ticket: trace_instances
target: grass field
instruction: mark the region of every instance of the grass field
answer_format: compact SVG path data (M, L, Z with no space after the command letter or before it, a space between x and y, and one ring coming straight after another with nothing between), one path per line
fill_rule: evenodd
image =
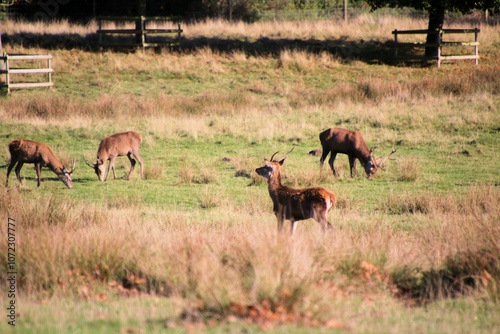
M0 187L0 278L5 282L9 259L8 218L15 220L16 328L8 325L9 284L0 285L4 312L0 326L1 333L133 333L188 332L238 333L242 332L469 333L497 333L500 326L500 173L500 80L500 27L481 24L479 67L465 60L440 67L393 65L388 44L393 29L423 29L423 21L368 14L346 24L326 21L246 24L211 21L186 25L183 47L168 52L97 52L92 49L95 26L74 26L64 22L45 26L4 22L2 29L4 52L53 54L55 86L49 90L21 90L0 98L0 182L4 183L9 156L6 146L13 139L24 138L47 143L65 165L77 160L71 191L48 168L42 172L42 186L37 188L34 168L26 164L21 171L24 184L20 187L12 172L8 187ZM288 232L278 233L266 182L253 171L276 151L287 152L294 148L283 166L286 184L295 187L324 186L338 195L338 203L328 216L335 230L325 234L314 220L300 222L292 239ZM334 178L326 163L320 175L318 158L307 153L320 147L318 134L331 126L361 131L369 147L379 145L376 156L386 156L395 145L397 161L387 161L387 170L377 172L373 181L368 181L359 163L356 178L350 178L347 156L338 155L335 167L341 176ZM118 179L102 183L84 161L94 159L101 139L113 133L132 129L142 134L141 154L145 164L145 179L140 181L138 164L130 181L123 179L129 169L128 158L117 159ZM463 27L464 22L450 22L449 28Z

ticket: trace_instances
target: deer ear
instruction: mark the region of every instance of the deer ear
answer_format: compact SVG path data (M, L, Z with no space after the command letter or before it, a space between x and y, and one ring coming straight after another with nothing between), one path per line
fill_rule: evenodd
M285 160L285 158L283 158L280 162L279 160L279 164L282 165L283 165L283 164Z

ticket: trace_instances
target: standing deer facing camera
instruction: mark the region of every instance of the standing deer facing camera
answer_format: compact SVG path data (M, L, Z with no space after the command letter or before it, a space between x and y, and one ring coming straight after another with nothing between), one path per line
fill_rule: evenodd
M300 189L296 189L282 185L281 180L281 169L286 157L293 149L281 158L274 160L274 157L278 152L273 155L270 160L265 159L265 165L256 169L256 173L268 179L268 188L270 196L273 202L273 210L277 218L278 230L281 231L285 220L290 220L291 224L291 233L293 234L297 223L295 222L312 218L319 222L323 230L333 228L326 216L330 209L336 205L336 196L330 191L322 187L316 187Z
M68 171L64 165L58 160L51 150L48 145L29 140L22 139L18 139L11 142L8 146L11 156L11 160L7 170L7 177L5 185L7 187L10 173L13 167L17 164L15 171L16 177L21 185L20 171L24 163L34 163L37 179L37 186L40 187L41 183L40 179L42 167L49 167L67 187L71 189L73 188L72 181L72 173L74 170L76 165L76 161L73 161L72 171Z
M117 133L103 139L99 146L97 154L97 159L95 163L90 163L84 159L87 165L94 169L100 181L107 181L111 170L113 170L114 178L117 179L117 177L114 164L117 157L126 155L129 159L131 164L130 170L127 176L127 180L129 180L131 174L134 169L136 162L134 158L138 160L141 166L141 178L144 179L143 165L143 161L139 153L139 148L142 141L142 136L138 133L131 131ZM106 173L106 161L110 161L107 174Z
M388 157L384 158L375 159L372 154L378 146L369 149L363 138L362 134L357 131L353 131L341 128L331 128L320 133L319 137L322 147L322 155L320 159L320 173L322 170L324 161L330 152L331 152L329 163L334 175L337 176L334 166L335 159L338 153L347 154L349 157L349 161L351 177L354 177L354 172L356 168L356 159L359 159L364 168L369 180L372 180L374 175L378 168L383 169L381 165L393 155L397 151L392 148L392 152Z

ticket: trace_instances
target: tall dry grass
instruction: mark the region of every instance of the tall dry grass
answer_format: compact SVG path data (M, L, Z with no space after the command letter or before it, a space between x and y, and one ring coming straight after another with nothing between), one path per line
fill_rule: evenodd
M213 218L199 224L199 217L187 212L145 213L148 218L129 205L102 208L77 204L59 197L25 199L19 206L21 193L14 189L2 191L0 207L2 232L6 230L7 217L16 217L18 246L19 286L21 293L41 297L62 294L76 295L83 298L103 285L134 289L148 293L181 297L188 304L195 302L204 310L227 316L234 305L251 305L269 302L273 309L281 305L292 315L313 312L316 319L332 312L331 300L350 294L352 285L366 285L365 289L389 288L391 281L399 285L401 294L419 298L433 298L447 295L449 290L458 293L492 286L500 277L498 269L500 230L497 223L500 218L500 192L494 187L471 186L465 195L430 195L429 209L409 234L386 223L382 215L374 214L362 229L356 222L367 221L354 209L345 208L332 210L336 229L324 235L318 225L312 222L301 223L295 237L277 233L274 216L259 209L251 201L242 208L234 207L228 202L217 203L208 214ZM460 282L460 288L434 275L427 283L426 276L452 268L455 281ZM6 237L0 241L0 251L6 252ZM207 187L207 196L222 196L216 193L209 194ZM209 204L206 197L201 203ZM337 223L343 221L341 230ZM1 265L6 265L4 256Z
M210 38L237 38L246 37L253 40L261 38L318 39L336 39L347 36L355 40L365 40L384 41L392 39L391 31L395 29L401 30L426 29L428 22L426 18L412 18L380 11L373 15L369 13L363 13L351 18L347 24L342 20L333 20L323 19L307 21L275 21L248 23L239 21L231 22L221 19L209 19L183 24L183 37L188 39L201 37ZM66 34L83 36L95 34L97 30L97 22L90 22L86 25L69 23L65 19L48 24L42 22L7 21L2 23L2 32L9 35L25 33L36 34L42 32L55 35ZM444 28L448 29L469 27L471 23L467 22L467 18L476 26L481 29L480 39L481 43L494 43L498 36L496 29L498 18L492 17L488 23L476 18L477 14L458 18L450 16L445 22ZM151 24L150 28L178 28L173 24L165 22ZM106 28L119 28L124 26L106 22Z

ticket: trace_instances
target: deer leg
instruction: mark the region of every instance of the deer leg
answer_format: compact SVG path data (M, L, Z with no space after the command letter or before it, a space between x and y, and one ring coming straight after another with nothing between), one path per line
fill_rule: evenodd
M136 162L134 158L133 158L131 153L128 153L127 156L129 158L131 165L130 171L129 172L127 176L127 180L129 180L132 172L134 169ZM142 168L142 163L141 166Z
M139 162L141 167L141 179L144 179L144 171L143 160L141 156L140 156L138 152L135 152L133 153L136 158Z
M24 163L20 161L19 161L16 167L15 171L16 177L21 185L22 185L22 183L20 175L20 171Z
M320 159L320 176L322 173L323 165L326 158L330 152L327 148L323 147L322 155Z
M115 156L111 156L113 157L110 157L108 169L107 174L105 180L106 181L108 180L110 173L113 168L114 171L114 165L116 157Z
M330 230L334 228L333 227L327 219L326 216L328 211L326 207L322 205L321 206L317 206L313 208L311 218L315 219L321 226L323 233L326 229Z
M329 164L333 172L333 175L336 176L337 176L334 166L334 162L337 155L337 153L333 151L332 152L329 160Z
M281 232L283 228L284 221L285 216L284 209L282 208L275 211L275 213L277 220L277 227L279 232Z
M114 179L116 180L117 178L116 169L114 165L113 164L112 170L114 175Z
M35 165L35 169L37 178L37 187L40 187L41 183L40 179L41 177L41 165L42 164L38 163L33 164Z
M11 161L9 165L7 170L7 174L5 186L7 187L8 185L8 181L10 173L12 169L15 165L18 162L16 161Z
M349 162L351 174L351 177L354 177L354 173L356 169L356 157L351 155L349 155Z
M141 179L144 179L144 169L143 160L139 153L139 152L134 150L132 153L135 158L139 161L141 168Z
M277 224L278 230L280 233L283 229L283 221L282 217L277 216Z
M323 215L318 221L320 224L323 232L325 232L327 230L332 230L333 228L333 227L330 222L326 219L325 215Z
M296 222L293 218L290 220L291 224L291 235L293 235L296 227Z

